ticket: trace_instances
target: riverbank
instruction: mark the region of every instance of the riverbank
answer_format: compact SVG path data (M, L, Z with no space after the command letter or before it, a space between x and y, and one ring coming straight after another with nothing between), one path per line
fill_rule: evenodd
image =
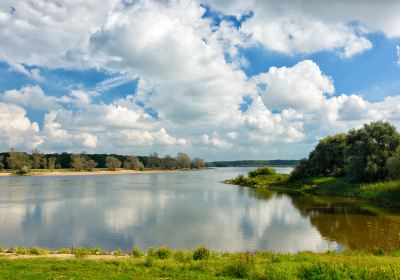
M226 253L210 251L204 248L199 248L193 251L173 250L163 247L158 249L151 249L145 255L136 249L125 255L118 251L114 252L115 255L97 255L98 251L91 249L87 249L92 255L57 254L57 251L52 254L40 255L9 253L0 253L0 279L7 279L147 279L244 279L383 279L396 279L400 273L400 263L399 252L385 253L379 250L371 252L359 252L351 251L339 253L335 252L318 253L304 252L293 254L280 254L268 252L244 253Z
M356 184L348 182L344 177L312 177L292 182L289 179L290 176L285 174L273 174L271 175L260 175L253 178L250 178L242 176L224 181L226 183L255 188L256 189L269 189L287 192L295 192L318 195L328 195L344 197L348 197L376 204L380 206L397 208L400 207L400 181L387 181L381 182Z
M213 169L211 168L203 168L201 169L181 169L167 170L149 169L141 171L135 170L118 169L113 171L105 169L96 169L92 171L78 171L70 169L64 169L44 170L46 169L31 170L31 172L22 176L77 176L100 175L110 175L133 174L142 174L165 173L171 173L193 171L199 171L207 169ZM4 171L0 172L0 176L19 176L11 171Z

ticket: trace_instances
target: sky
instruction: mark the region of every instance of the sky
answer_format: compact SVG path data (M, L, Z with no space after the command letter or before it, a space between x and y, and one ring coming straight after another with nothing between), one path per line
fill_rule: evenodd
M389 121L400 130L400 0L333 0L328 2L311 0L276 1L262 0L105 0L101 1L89 0L1 0L0 5L0 150L6 151L12 148L28 152L36 148L46 153L61 152L116 153L130 155L146 155L153 151L163 155L184 152L210 160L265 159L297 159L307 156L320 138L360 127L364 123L379 120Z

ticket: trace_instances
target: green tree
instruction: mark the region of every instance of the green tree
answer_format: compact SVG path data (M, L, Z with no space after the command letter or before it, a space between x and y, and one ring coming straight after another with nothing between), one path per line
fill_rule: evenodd
M369 124L365 124L361 129L354 129L350 131L346 140L346 145L345 154L346 162L345 167L346 173L350 180L359 182L364 181L376 181L386 179L388 175L387 161L394 153L400 142L400 138L394 126L387 122L377 121Z
M162 165L163 169L172 170L177 168L177 163L176 159L170 156L171 155L166 155L162 160Z
M124 167L125 169L134 170L144 170L144 166L143 164L137 157L133 156L129 156L124 163Z
M293 181L305 178L312 176L312 175L310 172L310 164L308 159L304 158L300 160L291 173L289 180L292 181Z
M205 166L205 161L202 159L197 157L193 159L192 162L192 167L198 169L204 168Z
M158 153L154 152L150 154L148 158L148 167L151 168L160 168L161 166L161 161L159 157Z
M71 167L78 171L79 171L86 168L88 159L86 155L84 154L72 154L71 157L71 164L70 162Z
M388 159L387 164L388 173L390 178L395 179L400 179L400 145L396 150L394 154Z
M292 179L298 179L307 177L312 176L343 176L344 174L345 159L344 154L346 143L346 134L343 133L332 136L329 136L319 141L319 142L313 151L309 155L308 159L304 159L300 161L296 166L292 173Z
M49 170L55 169L56 165L56 158L54 157L49 157L47 160L47 169L51 169Z
M191 166L191 160L189 156L187 154L183 153L178 153L176 159L177 164L177 168L181 169L186 168L190 168Z
M32 166L34 169L38 169L42 167L43 166L43 162L45 158L44 159L44 154L39 151L38 149L34 149L32 152L31 156L32 160Z
M310 174L313 176L344 176L344 171L345 161L344 154L346 143L346 134L343 133L332 136L329 136L319 141L315 149L310 153L309 158L309 166L311 167Z
M86 162L85 167L86 170L91 171L96 167L98 163L92 159L88 159Z
M121 167L121 162L115 157L111 156L107 156L105 160L105 166L109 169L115 171L116 169Z
M3 170L4 169L4 165L3 161L4 159L3 155L0 155L0 170Z
M8 166L8 167L12 169L21 171L21 173L26 173L26 169L28 171L31 166L31 161L28 154L22 152L18 152L13 149L12 148L8 154L7 162Z

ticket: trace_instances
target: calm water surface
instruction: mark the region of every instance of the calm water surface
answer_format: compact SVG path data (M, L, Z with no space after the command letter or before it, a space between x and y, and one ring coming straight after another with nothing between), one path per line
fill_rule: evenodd
M37 246L51 248L78 246L96 246L108 249L120 248L126 251L135 245L143 249L165 245L175 248L191 249L200 245L223 251L252 250L270 250L282 252L293 252L301 250L323 251L328 249L381 247L400 248L400 215L384 209L378 209L366 204L356 204L349 200L307 196L291 196L268 191L260 192L219 182L246 172L251 168L219 168L212 170L158 174L72 176L50 177L0 177L0 246ZM278 172L289 172L288 168L280 168Z

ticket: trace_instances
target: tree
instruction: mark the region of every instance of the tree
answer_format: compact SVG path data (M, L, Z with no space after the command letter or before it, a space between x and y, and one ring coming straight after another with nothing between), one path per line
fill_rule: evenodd
M124 167L125 169L134 170L144 170L144 166L143 164L138 158L134 156L131 156L127 158L127 159L124 163Z
M400 145L396 150L394 154L388 159L387 164L388 174L390 178L395 179L400 179Z
M8 154L9 155L7 159L8 167L15 170L19 170L21 171L27 169L29 169L31 166L31 161L28 154L22 152L18 152L13 149L12 148Z
M199 158L197 158L197 157L193 159L192 162L192 167L198 169L204 168L205 167L205 163L203 159Z
M189 156L187 154L183 153L178 153L176 159L177 164L177 168L183 169L184 168L190 168L191 166L191 160Z
M392 156L400 143L400 137L395 128L395 127L387 122L378 121L366 124L361 128L356 130L354 129L350 131L346 140L346 145L345 154L346 162L345 167L346 173L350 180L358 182L365 181L376 181L386 179L388 175L388 169L387 164L388 158Z
M111 156L107 156L105 160L105 166L109 169L115 171L116 169L121 167L121 162L115 157Z
M87 158L85 154L72 154L71 157L71 164L70 162L71 167L78 171L85 169L87 162Z
M310 173L310 167L309 160L305 158L302 158L295 167L293 171L291 172L289 180L291 181L295 181L301 179L312 176Z
M319 142L313 151L309 155L308 159L304 159L298 163L292 173L293 179L297 178L298 179L307 177L312 176L344 176L344 170L345 160L344 155L346 140L346 134L343 133L332 136L329 136L319 141Z
M89 159L86 162L85 170L86 168L88 171L92 171L97 165L97 162L93 161L95 160Z
M43 153L41 153L38 149L34 149L31 156L32 158L32 166L34 169L38 169L42 167L43 165L44 157Z
M159 157L158 153L154 152L155 153L151 153L148 158L148 167L151 168L157 168L161 167L161 161Z
M56 158L54 157L49 157L47 160L47 169L51 169L49 170L55 169L56 163Z
M0 155L0 170L4 169L4 165L3 161L4 159L3 155Z
M169 155L167 155L163 158L162 163L162 165L164 169L170 170L172 169L176 169L177 165L177 163L176 159Z

